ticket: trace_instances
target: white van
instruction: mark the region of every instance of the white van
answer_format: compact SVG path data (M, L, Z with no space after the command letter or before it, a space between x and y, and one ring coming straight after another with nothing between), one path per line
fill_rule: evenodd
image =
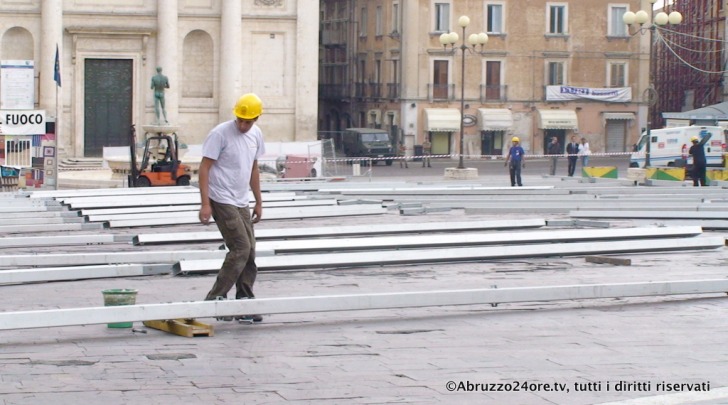
M650 166L674 166L679 167L693 163L688 158L688 152L691 145L690 137L695 136L701 138L709 133L711 137L704 146L708 166L722 166L722 154L726 151L726 130L717 126L686 126L651 130ZM647 138L645 131L635 146L630 159L630 167L644 167Z

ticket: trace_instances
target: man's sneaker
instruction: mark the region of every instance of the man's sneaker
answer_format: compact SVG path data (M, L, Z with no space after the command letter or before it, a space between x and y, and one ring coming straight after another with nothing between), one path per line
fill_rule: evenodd
M258 323L263 321L263 317L260 315L244 315L242 316L236 316L234 319L241 322L254 323Z
M234 317L232 316L222 316L220 317L216 317L214 318L218 321L222 321L229 322L233 321ZM226 300L228 298L221 296L219 296L215 298L218 301Z

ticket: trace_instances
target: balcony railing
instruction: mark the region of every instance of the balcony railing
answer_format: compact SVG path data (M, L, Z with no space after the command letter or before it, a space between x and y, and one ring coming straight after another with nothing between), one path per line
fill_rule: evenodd
M367 84L365 83L354 83L354 97L359 98L363 98L367 97Z
M368 86L368 91L367 95L371 98L378 99L382 98L382 85L379 83L370 83L366 86Z
M386 84L387 88L387 98L392 99L399 99L400 97L400 85L397 83L388 83Z
M336 99L349 98L351 95L350 86L345 84L320 84L319 87L319 94L321 98L328 99Z
M486 102L501 101L499 102L507 101L507 85L480 85L480 98L481 102Z
M450 101L454 100L454 84L434 84L430 83L428 86L428 96L431 101Z

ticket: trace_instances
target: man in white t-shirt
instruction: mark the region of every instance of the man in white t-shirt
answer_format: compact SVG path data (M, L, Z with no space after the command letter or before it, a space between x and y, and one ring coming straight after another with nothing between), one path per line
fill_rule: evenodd
M262 112L262 102L257 95L250 93L240 97L233 110L236 119L219 124L211 130L203 144L202 151L202 159L199 169L199 184L201 199L200 222L208 225L212 216L223 237L225 244L229 250L212 288L204 300L226 299L231 286L236 285L236 299L254 299L252 288L257 275L257 267L255 263L255 241L253 225L262 218L262 203L258 159L266 153L262 131L255 123ZM240 320L251 322L260 322L263 318L259 315L241 315L233 318ZM248 188L252 191L255 202L251 217L249 205L250 199ZM233 317L222 317L218 320L232 321Z

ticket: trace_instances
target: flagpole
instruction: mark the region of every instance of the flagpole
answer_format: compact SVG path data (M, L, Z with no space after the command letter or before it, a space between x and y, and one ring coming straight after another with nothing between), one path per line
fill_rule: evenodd
M60 178L58 170L58 161L60 157L60 125L59 104L58 99L59 93L58 88L60 87L56 84L55 89L55 141L56 143L54 164L55 184L55 190L59 190L59 184Z
M56 143L54 164L55 184L55 190L59 190L59 184L60 178L58 170L59 164L61 142L60 144L61 121L59 110L59 87L61 87L60 53L58 44L56 44L56 49L54 65L54 80L56 84L55 89L55 143Z

